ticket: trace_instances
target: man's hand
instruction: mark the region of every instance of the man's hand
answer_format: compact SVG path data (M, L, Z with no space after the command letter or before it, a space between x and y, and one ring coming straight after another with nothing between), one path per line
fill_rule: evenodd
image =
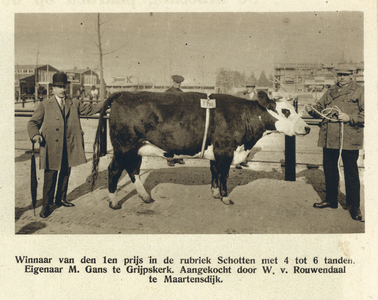
M311 113L313 110L312 106L310 105L305 105L305 110L309 113Z
M344 122L349 122L350 120L350 118L348 114L344 113L339 113L338 118L339 121Z
M32 138L32 142L35 143L41 143L43 139L42 136L37 134L38 135L36 135Z

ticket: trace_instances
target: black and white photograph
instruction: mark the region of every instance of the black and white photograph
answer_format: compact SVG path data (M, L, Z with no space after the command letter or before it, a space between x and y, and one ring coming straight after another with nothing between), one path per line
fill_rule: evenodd
M57 11L55 1L42 1L21 9L17 1L2 3L10 12L3 27L5 56L2 71L6 112L2 144L5 154L2 175L4 199L3 218L6 258L2 263L17 280L14 287L23 286L8 299L48 299L54 292L54 283L65 282L75 288L58 286L62 299L182 299L376 299L378 295L371 283L377 280L376 263L372 255L377 235L375 191L377 144L376 140L377 84L377 1L359 5L352 1L314 1L314 9L283 0L276 6L255 1L154 1L138 5L138 1L68 1ZM47 287L38 292L38 284ZM76 295L82 284L85 288Z
M355 233L364 233L364 157L363 140L364 118L364 92L363 11L340 12L245 13L29 14L15 14L16 198L16 233L29 234L55 233L112 234L174 234ZM30 201L29 181L34 179L35 197ZM59 96L64 98L65 116L59 108ZM214 107L201 106L201 99L212 101ZM39 162L33 170L30 165L32 155Z

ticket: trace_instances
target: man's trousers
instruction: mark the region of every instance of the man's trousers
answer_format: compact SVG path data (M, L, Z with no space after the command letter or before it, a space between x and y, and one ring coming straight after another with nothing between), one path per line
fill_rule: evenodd
M56 191L56 197L55 201L59 203L61 201L66 199L69 178L71 169L68 165L68 159L66 151L63 151L63 155L61 167L61 171L54 170L50 170L46 169L44 172L43 200L42 206L44 206L48 204L51 205L54 203L54 197L57 179L58 179L58 185ZM59 172L59 177L58 175Z
M360 207L360 185L359 172L357 162L359 155L359 150L342 150L342 158L344 169L344 173L346 193L346 205L358 208ZM339 149L333 149L323 148L323 165L325 177L326 189L326 201L332 203L336 203L338 198L339 178L338 165Z

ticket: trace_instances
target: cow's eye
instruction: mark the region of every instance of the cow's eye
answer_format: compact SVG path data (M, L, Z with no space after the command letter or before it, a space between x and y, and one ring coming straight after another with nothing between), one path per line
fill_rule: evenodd
M290 110L286 109L283 109L281 110L285 117L288 118L290 115Z

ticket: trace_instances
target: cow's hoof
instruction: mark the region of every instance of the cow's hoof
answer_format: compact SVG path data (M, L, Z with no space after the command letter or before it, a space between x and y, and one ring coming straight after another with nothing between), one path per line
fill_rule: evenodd
M153 200L150 196L146 197L143 197L139 196L143 201L143 202L148 204L151 203L155 202L155 200Z
M219 190L219 188L212 188L211 191L212 189L212 194L215 199L219 199L221 198Z
M113 205L110 201L109 203L109 207L114 210L122 209L121 208L121 206L118 202L114 207Z
M228 197L223 197L222 200L223 203L227 205L231 205L235 203Z

